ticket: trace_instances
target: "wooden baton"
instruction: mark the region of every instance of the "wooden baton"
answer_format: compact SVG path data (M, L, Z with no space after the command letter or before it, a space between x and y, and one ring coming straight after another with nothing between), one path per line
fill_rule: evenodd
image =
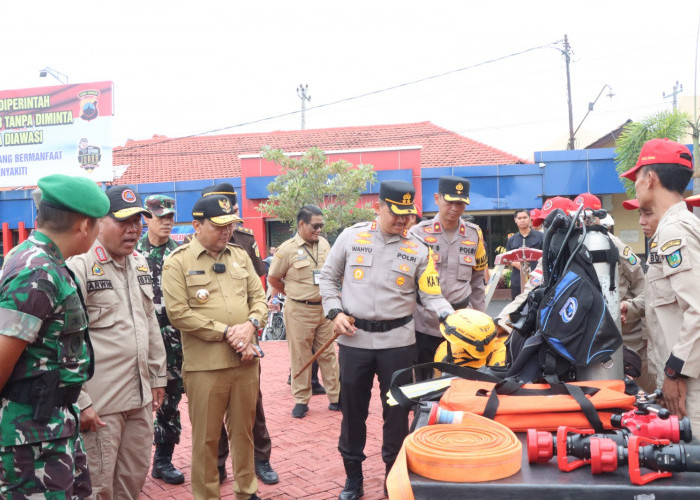
M333 344L333 343L340 335L340 333L334 333L334 335L317 351L293 377L295 379L309 367L320 355L323 351ZM352 316L347 317L351 323L354 324L355 320Z

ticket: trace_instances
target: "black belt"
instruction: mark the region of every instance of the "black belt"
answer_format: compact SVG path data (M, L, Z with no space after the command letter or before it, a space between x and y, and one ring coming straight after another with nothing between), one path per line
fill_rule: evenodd
M355 317L355 326L360 329L369 332L386 332L402 326L408 323L413 319L412 314L404 317L392 320L385 320L381 321L371 320L367 320Z
M292 298L290 299L296 302L301 303L308 305L317 306L322 304L322 301L316 301L300 300L289 297Z
M462 309L468 307L470 303L470 299L471 298L467 297L461 301L451 304L452 308L455 310Z
M34 404L37 396L35 389L34 379L28 380L14 382L9 382L3 390L1 396L11 401L24 404ZM52 406L60 407L74 404L78 399L81 389L81 385L66 387L59 387L52 390L50 395Z

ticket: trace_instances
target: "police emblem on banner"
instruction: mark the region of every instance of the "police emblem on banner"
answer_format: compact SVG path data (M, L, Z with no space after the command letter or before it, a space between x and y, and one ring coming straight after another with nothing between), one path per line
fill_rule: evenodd
M81 167L89 173L99 166L101 159L101 151L99 147L90 145L87 138L81 138L78 147L78 161Z
M91 121L99 116L98 105L98 97L100 92L96 90L86 90L79 93L78 96L80 99L80 116L82 120Z

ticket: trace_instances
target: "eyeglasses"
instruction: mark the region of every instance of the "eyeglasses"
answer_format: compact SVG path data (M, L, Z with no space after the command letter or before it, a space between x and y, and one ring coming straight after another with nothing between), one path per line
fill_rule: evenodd
M323 223L317 223L315 224L311 224L312 229L315 231L316 231L323 228L325 224Z

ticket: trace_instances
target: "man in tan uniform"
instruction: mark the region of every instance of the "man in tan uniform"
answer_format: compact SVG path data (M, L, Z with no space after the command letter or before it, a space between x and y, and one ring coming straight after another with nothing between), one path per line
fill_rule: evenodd
M331 321L326 318L322 307L319 286L320 273L330 249L328 241L319 234L323 228L323 213L318 207L311 205L304 205L297 214L297 222L298 230L294 237L282 243L275 254L268 275L268 280L273 289L273 294L284 293L287 297L284 310L284 314L290 358L291 372L295 375L312 355L312 348L318 350L334 335ZM340 388L338 380L338 366L334 346L321 352L318 361L330 403L329 410L339 411L338 400ZM312 395L311 380L311 369L306 371L292 380L292 392L296 402L291 414L295 418L303 418L308 410L308 403Z
M442 294L455 310L469 306L474 309L485 312L485 275L484 271L488 264L482 233L478 225L461 219L469 200L470 181L456 176L442 176L438 182L438 192L433 195L440 212L431 220L424 221L411 228L410 233L430 247L440 279ZM416 340L418 352L418 363L432 362L438 347L444 340L439 329L439 320L435 312L426 308L422 303L418 303L415 316Z
M213 195L224 195L230 200L232 213L237 217L233 224L233 230L229 242L243 248L250 258L256 273L261 277L266 274L265 264L261 258L259 250L253 231L243 226L240 217L240 211L236 193L231 183L221 183L205 188L200 192L203 197ZM253 429L255 452L255 465L256 475L266 484L275 484L280 480L270 463L272 446L270 437L267 429L261 390L259 390L256 411L255 423ZM225 426L223 424L219 443L218 460L218 468L221 483L226 479L226 470L225 465L229 455L228 437Z
M165 350L153 302L152 279L146 259L134 249L141 232L141 215L152 216L142 205L139 197L129 186L115 186L106 191L111 205L108 214L103 218L98 238L87 253L70 258L68 263L83 288L88 312L90 336L95 354L95 370L93 378L84 385L78 403L81 410L80 427L84 438L95 498L100 499L137 499L150 465L153 436L153 412L161 406L167 381Z
M341 381L341 408L343 415L338 448L343 458L347 478L340 500L355 500L363 495L362 462L365 458L366 422L375 373L379 379L380 395L388 391L392 375L397 370L410 367L415 359L415 334L413 316L418 295L422 303L442 319L455 311L441 295L438 275L428 248L405 230L408 216L417 212L414 206L415 188L406 181L383 181L380 186L379 201L375 202L377 220L357 224L343 231L332 248L321 272L320 289L325 313L333 322L335 332L341 334L338 340ZM383 421L382 457L388 473L408 432L408 411L398 406L389 407L382 395Z
M172 325L181 331L184 357L183 376L192 427L192 488L194 497L199 500L220 498L219 475L217 469L217 447L224 418L229 437L235 478L234 489L237 499L257 499L257 483L254 466L253 427L259 384L259 357L262 353L255 343L257 330L267 311L263 288L250 259L242 248L228 243L235 219L229 199L222 195L210 195L197 200L192 212L195 237L169 255L163 267L163 289L167 313Z
M640 211L640 224L648 234L654 231L649 243L648 267L644 295L620 305L624 320L642 314L646 316L649 338L649 358L656 371L658 384L663 392L663 402L670 411L679 416L688 416L694 429L700 428L700 298L696 287L700 280L700 267L696 264L700 251L700 220L687 210L683 194L693 174L692 155L684 145L665 139L652 139L643 145L637 165L622 175L634 182Z

